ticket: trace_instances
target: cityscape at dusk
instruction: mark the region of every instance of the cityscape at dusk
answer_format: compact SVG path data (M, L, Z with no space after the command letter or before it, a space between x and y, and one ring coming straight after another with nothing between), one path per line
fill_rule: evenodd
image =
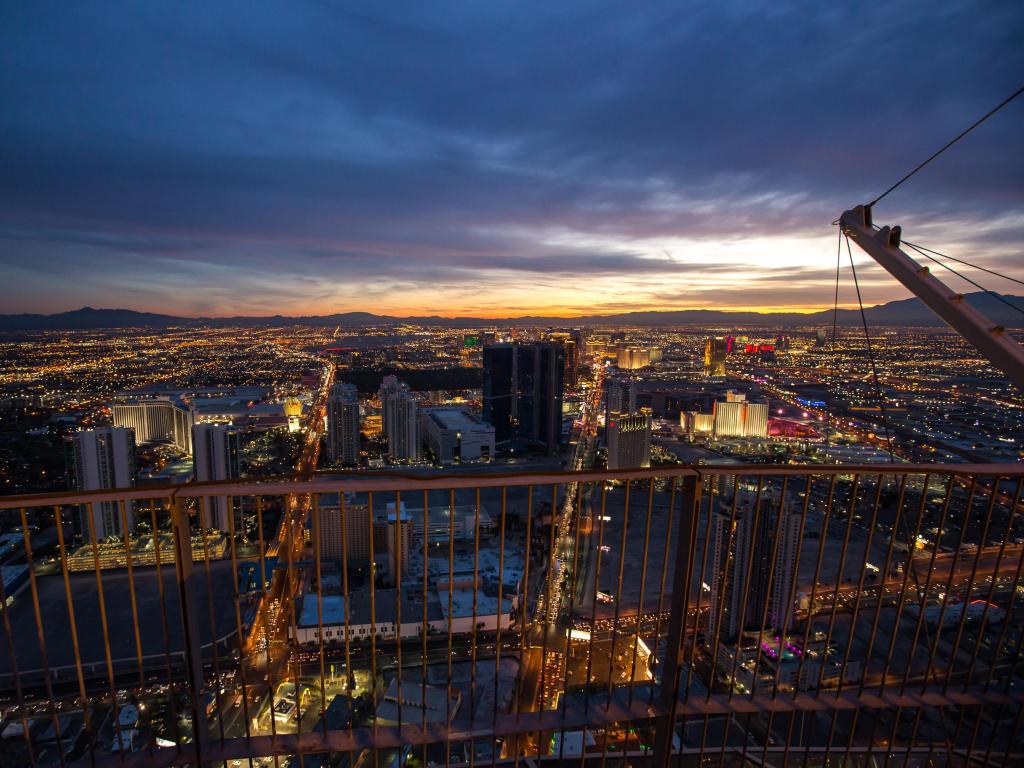
M0 768L405 768L591 766L718 768L962 768L1024 765L1024 12L1014 3L777 4L461 3L337 6L303 1L284 5L19 4L3 11L0 142Z

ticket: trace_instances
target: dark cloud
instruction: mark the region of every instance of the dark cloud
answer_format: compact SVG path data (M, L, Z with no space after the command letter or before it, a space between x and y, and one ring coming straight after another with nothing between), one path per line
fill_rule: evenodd
M830 222L847 206L870 198L1012 90L1024 69L1024 8L1017 2L891 5L772 3L367 4L355 10L301 2L278 5L220 3L200 11L176 5L29 3L8 8L0 38L0 260L9 272L0 296L12 312L134 302L138 308L230 314L259 305L263 311L361 309L365 296L447 314L477 304L579 308L724 301L722 278L735 272L730 305L829 304ZM1024 101L1012 105L884 202L875 217L903 224L917 241L1013 268L1022 238ZM867 299L902 297L902 288L865 267Z

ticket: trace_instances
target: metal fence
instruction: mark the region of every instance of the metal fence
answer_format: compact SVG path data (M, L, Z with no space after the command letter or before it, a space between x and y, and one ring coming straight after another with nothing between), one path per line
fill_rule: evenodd
M743 466L518 475L501 473L413 476L366 474L0 499L2 639L0 643L0 764L7 765L475 765L598 760L640 765L914 765L1023 764L1021 648L1024 619L1022 469L1011 466Z

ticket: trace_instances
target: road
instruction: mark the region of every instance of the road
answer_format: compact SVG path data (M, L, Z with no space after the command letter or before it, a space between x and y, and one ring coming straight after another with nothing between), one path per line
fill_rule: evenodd
M250 660L251 668L246 674L251 692L254 688L259 696L265 694L264 686L270 687L286 679L289 655L287 639L294 600L301 582L298 573L285 568L277 568L273 574L270 588L263 595L245 641L245 656ZM267 556L276 556L286 562L301 561L304 542L303 530L312 504L312 495L304 494L287 500L276 534L267 547ZM300 478L310 478L316 470L326 409L326 401L334 381L336 369L334 363L328 362L315 398L306 415L305 441L296 466L296 475ZM234 723L238 716L237 712L227 714L224 721Z
M579 536L582 552L574 553L577 538L573 524L576 518L583 521L589 509L589 487L579 496L582 507L577 517L576 510L578 483L568 483L555 522L557 526L554 553L546 552L546 559L552 566L537 587L536 609L527 630L527 645L525 657L521 661L521 692L517 705L520 711L528 712L555 706L558 699L544 693L562 678L561 668L564 639L571 623L567 598L570 591L577 594L587 569L579 566L576 574L568 573L575 558L578 566L588 561L590 552L589 536ZM566 467L570 471L586 470L592 461L597 436L597 419L602 406L603 368L597 367L594 385L584 403L579 425L574 427L575 437L572 454ZM503 756L508 757L518 753L535 753L538 746L531 736L522 740L513 738L504 747ZM570 575L574 576L574 584L565 584ZM544 648L549 651L545 666Z

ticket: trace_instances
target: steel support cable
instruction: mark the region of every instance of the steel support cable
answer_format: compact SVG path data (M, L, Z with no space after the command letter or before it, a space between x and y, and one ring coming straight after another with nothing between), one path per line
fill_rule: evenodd
M925 252L919 248L903 241L907 245L922 256L941 266L1003 304L1021 314L1024 315L1024 310L1006 299L999 294L986 288L982 285L934 257Z
M983 123L990 117L1018 97L1024 92L1024 85L1020 85L1015 91L948 142L869 203L866 207L872 207L939 156Z
M840 280L841 255L842 245L842 230L840 229L837 244L837 252L832 330L831 343L831 359L832 369L827 380L832 384L832 395L835 396L835 377L834 372L836 361L836 351L838 316L838 300ZM828 401L826 399L825 448L825 458L828 459L830 444L830 423L832 415L832 410ZM826 396L828 396L828 388L826 388Z
M867 351L869 358L876 395L880 410L882 424L885 434L890 463L894 463L894 457L892 445L892 437L888 424L888 418L885 408L885 404L877 372L877 368L870 337L868 325L859 287L859 283L856 272L848 237L846 237L846 244L853 278L856 291Z
M902 243L918 251L924 251L933 255L979 270L1008 281L1024 286L1024 281L1008 275L1003 274L994 270L977 265L917 244L901 239Z

